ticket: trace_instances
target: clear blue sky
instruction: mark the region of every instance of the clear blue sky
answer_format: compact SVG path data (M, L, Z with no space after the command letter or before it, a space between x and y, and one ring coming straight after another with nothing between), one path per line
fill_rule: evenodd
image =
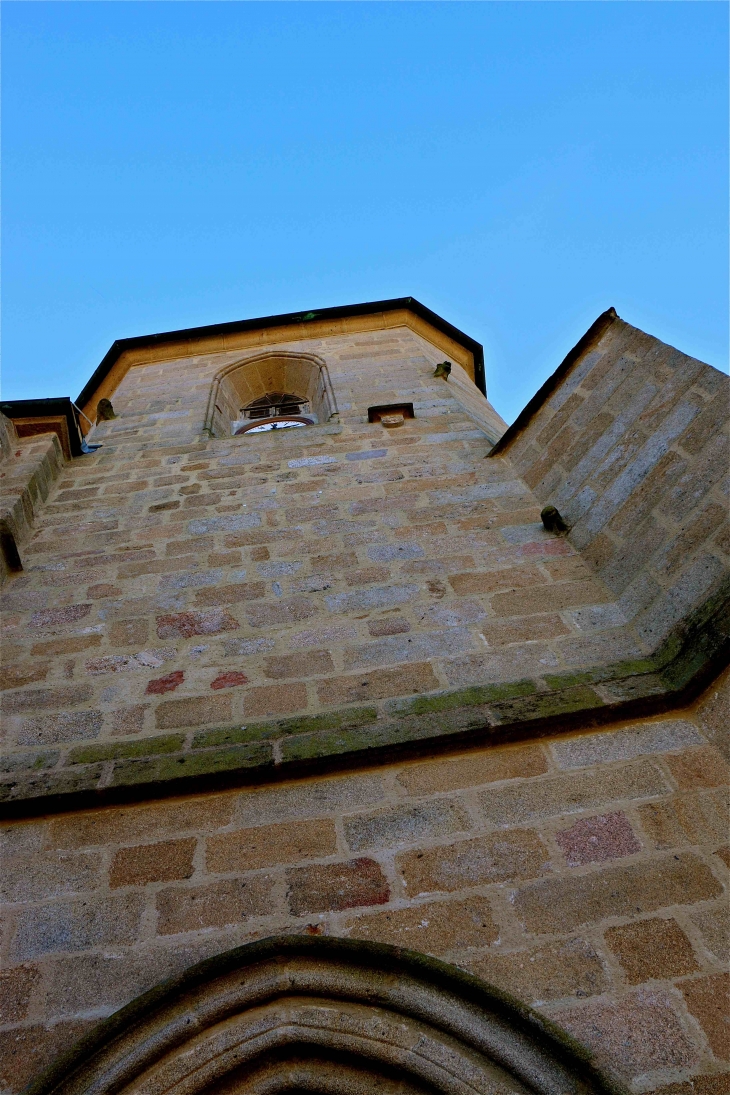
M612 304L623 318L720 368L728 368L728 6L719 2L400 2L7 2L3 3L3 239L4 398L77 394L115 337L411 294L485 344L489 398L510 421L599 313Z

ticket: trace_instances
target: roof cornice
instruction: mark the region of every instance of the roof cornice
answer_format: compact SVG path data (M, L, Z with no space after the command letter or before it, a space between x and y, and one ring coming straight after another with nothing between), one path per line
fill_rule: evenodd
M115 341L78 396L76 403L83 408L107 376L120 356L126 351L160 346L165 344L234 334L254 330L303 324L313 321L328 321L401 310L408 310L468 350L473 355L476 386L486 395L483 346L411 296L400 298L269 316L120 339Z

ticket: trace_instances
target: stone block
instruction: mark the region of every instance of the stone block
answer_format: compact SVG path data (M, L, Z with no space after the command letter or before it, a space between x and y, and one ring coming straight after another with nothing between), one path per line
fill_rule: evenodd
M398 783L411 795L423 795L466 788L499 781L541 775L547 771L547 760L540 746L525 745L502 749L492 749L456 758L438 758L425 763L408 765L399 771L397 777Z
M496 593L491 599L491 605L496 615L501 617L522 616L534 613L559 612L563 610L588 605L603 603L611 600L611 595L601 584L594 580L553 583L511 592Z
M345 819L344 825L346 841L351 851L356 852L368 849L374 850L411 844L467 831L471 826L471 822L464 808L460 803L447 799L437 799L410 806L397 806L367 814L361 814Z
M595 1053L596 1063L614 1069L619 1076L628 1079L663 1069L686 1069L696 1065L700 1057L698 1046L686 1035L674 998L665 989L638 989L615 1001L596 1001L555 1012L550 1016L580 1042Z
M149 628L150 622L148 618L119 619L112 623L109 632L109 640L113 647L124 648L129 646L138 648L146 645L149 635Z
M433 691L440 686L430 663L409 664L397 669L381 669L365 673L334 677L318 685L317 692L320 703L324 705L333 705L343 703L364 702L396 696Z
M701 1026L714 1055L722 1061L730 1061L730 975L722 973L685 981L680 986L688 1009Z
M103 847L110 844L125 844L131 842L150 841L181 833L208 832L227 826L230 822L236 801L235 792L220 795L203 795L176 801L164 801L110 808L54 817L50 822L47 840L48 846L63 849L91 847Z
M409 895L443 891L453 892L464 888L538 876L550 869L549 855L538 834L531 831L514 831L510 833L489 834L457 843L404 853L397 857L397 865L402 875Z
M0 895L5 902L33 902L96 889L101 883L101 857L98 853L74 852L37 852L29 856L3 857L0 879Z
M11 943L11 956L20 961L53 952L74 952L96 947L107 947L133 943L139 938L144 907L142 895L133 893L108 897L94 896L58 901L28 908L17 916L15 935Z
M66 1020L54 1023L40 1023L7 1029L0 1033L0 1083L3 1089L11 1092L20 1091L43 1070L48 1067L99 1020L94 1018Z
M295 864L306 859L326 857L334 854L337 849L337 838L334 822L330 819L300 820L237 830L209 837L206 846L206 866L209 873L227 873L253 870L277 864Z
M597 733L572 737L561 740L554 740L551 744L551 751L559 768L566 770L595 764L621 760L628 760L645 754L667 752L689 746L703 744L703 738L693 723L684 719L661 719L616 730L608 728Z
M707 950L719 961L726 963L730 960L730 905L726 902L722 902L716 905L703 908L693 913L691 919L701 934L703 943Z
M288 901L291 913L296 916L329 911L339 911L362 906L382 905L389 901L390 893L387 881L379 864L373 859L362 857L342 863L293 868L287 871Z
M528 931L535 933L568 931L581 925L616 916L628 916L653 912L666 906L691 904L719 896L723 889L709 869L699 858L690 854L664 856L631 864L609 866L586 874L543 879L526 885L517 893L514 903L515 912Z
M619 858L639 852L641 847L625 814L620 812L580 819L568 828L555 832L556 841L563 851L568 866L572 867Z
M217 695L212 697L191 697L182 699L162 701L155 710L155 722L158 729L170 729L231 721L231 699L229 695Z
M234 820L236 825L244 827L261 826L288 820L323 817L375 805L385 799L385 790L382 777L372 774L363 774L292 783L288 785L242 791L238 797Z
M641 805L638 810L642 828L653 846L659 849L679 847L686 844L711 846L725 842L730 824L730 813L727 790L723 788L703 793L683 792L665 801Z
M158 616L156 620L157 634L160 638L189 638L199 635L214 635L230 630L237 629L240 625L225 609L214 609L209 611L190 611Z
M599 955L591 943L581 937L552 943L543 947L506 954L488 953L468 961L468 968L476 975L533 1005L539 1005L547 1001L571 996L586 997L598 994L609 988L609 978Z
M111 889L129 886L144 886L151 882L166 882L188 878L194 873L193 860L196 844L195 838L189 838L123 848L115 853L110 866L109 883Z
M718 750L710 746L705 746L686 750L680 754L667 757L667 763L680 790L708 787L720 787L730 784L730 768Z
M319 676L334 672L334 666L329 652L325 650L317 650L306 653L272 656L264 658L264 675L271 679L304 678L312 676Z
M448 581L455 593L459 595L468 595L492 593L502 590L514 590L532 586L541 586L547 584L544 576L535 566L524 566L485 571L469 574L459 574L449 577Z
M621 963L629 984L636 984L653 979L666 979L683 976L697 970L698 964L690 941L674 919L651 918L623 926L610 928L605 933L605 941Z
M252 605L246 609L246 617L251 627L285 627L311 617L318 612L318 608L313 602L302 597L296 597L288 600L282 600L277 603L268 603Z
M659 768L648 759L640 759L615 768L546 776L526 782L492 789L479 795L480 807L486 819L492 824L500 826L531 823L548 817L591 809L616 801L628 799L634 800L664 794L669 790L666 780Z
M198 589L195 594L195 604L208 607L215 606L222 606L258 600L265 596L266 586L264 582L241 582L210 588Z
M40 981L41 973L38 967L30 965L21 965L0 971L0 1024L16 1023L25 1019L27 1015L31 996Z
M475 893L464 900L440 901L415 904L403 909L388 909L372 914L360 915L344 924L342 930L346 936L390 944L441 957L455 950L486 946L498 940L500 930L494 920L489 900Z
M22 713L46 708L73 707L89 701L93 695L93 690L89 684L79 684L72 686L62 686L40 689L28 689L24 691L8 692L2 696L0 703L4 715Z
M87 740L97 738L102 728L103 718L100 710L83 710L75 712L62 712L23 720L15 738L20 745L42 745L81 740Z
M287 684L258 686L250 689L244 694L244 717L251 718L274 715L289 714L306 709L308 703L306 685L300 682Z
M73 624L84 618L90 613L92 605L88 603L71 605L59 608L43 610L33 613L29 621L29 628L50 628Z
M201 886L171 887L159 892L156 898L157 922L157 935L166 935L197 931L208 928L218 928L239 923L251 917L269 916L277 911L273 879L269 876L255 875L245 879L224 880Z
M368 630L371 636L376 637L406 633L410 631L411 627L409 621L401 617L386 618L378 619L368 621Z

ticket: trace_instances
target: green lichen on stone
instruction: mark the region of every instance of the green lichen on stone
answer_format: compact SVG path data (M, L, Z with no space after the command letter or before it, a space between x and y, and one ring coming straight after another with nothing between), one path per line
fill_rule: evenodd
M263 743L252 743L247 745L241 745L191 753L183 753L161 758L123 760L115 765L111 782L112 786L165 783L181 779L259 767L263 769L273 764L273 753L270 745Z
M537 685L529 679L515 682L468 687L464 689L417 697L411 700L397 701L390 706L391 711L400 715L408 715L427 714L459 708L491 704L516 697L528 695L537 692Z
M379 715L375 707L359 707L309 716L304 716L282 720L277 724L278 728L283 734L290 735L326 730L356 728L361 725L375 721Z
M197 732L193 737L192 748L196 750L219 746L250 743L265 740L277 736L279 732L277 723L269 722L265 723L255 723L238 726L212 729Z
M0 759L0 773L7 774L15 772L32 772L54 767L57 763L60 756L59 751L43 751L40 752L8 753Z
M582 710L604 706L604 702L597 693L585 685L566 689L559 692L547 692L521 697L491 706L491 710L498 717L500 724L508 724L532 721Z
M326 731L283 739L281 743L282 761L299 761L376 749L433 736L433 729L426 722L407 727L397 722L389 722L381 725L350 730Z
M91 763L98 761L113 760L178 752L183 749L185 737L181 734L171 734L129 742L95 743L77 747L71 750L66 761L67 765Z
M584 684L594 683L603 678L599 671L588 670L561 674L544 674L543 679L551 690L556 691L578 686Z
M102 763L77 768L43 772L20 779L0 783L0 802L17 802L25 799L46 798L95 790L104 769Z

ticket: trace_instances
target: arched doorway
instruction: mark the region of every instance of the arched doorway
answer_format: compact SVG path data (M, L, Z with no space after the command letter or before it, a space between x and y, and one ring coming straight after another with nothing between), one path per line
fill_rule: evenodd
M163 1095L278 1095L310 1092L322 1095L515 1095L529 1092L544 1095L618 1095L624 1089L592 1065L590 1055L531 1009L449 965L400 948L340 939L291 936L271 938L221 954L156 987L99 1025L63 1059L27 1089L29 1095Z

